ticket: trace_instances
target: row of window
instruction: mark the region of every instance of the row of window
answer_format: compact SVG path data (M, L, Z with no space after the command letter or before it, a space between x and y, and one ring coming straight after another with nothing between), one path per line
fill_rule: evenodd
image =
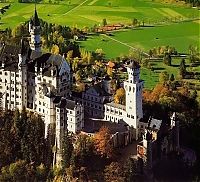
M127 114L127 117L130 118L134 119L134 116L129 114Z
M15 77L15 74L13 73L11 73L11 77ZM7 72L3 72L5 73L3 74L7 76L9 74ZM16 73L16 77L19 77L19 75L20 74ZM2 75L2 71L0 71L0 75Z
M118 114L119 112L119 115L122 115L122 112L121 111L113 110L111 107L111 110L107 107L106 111L109 112L110 111L112 113Z
M7 100L7 104L12 103L10 104L14 104L14 101L11 101ZM16 102L16 105L19 105L19 102Z
M99 106L95 104L91 104L88 102L84 102L84 106L92 107L93 108L97 109L102 110L103 107L101 106Z
M64 109L59 109L61 110L57 109L57 112L64 112ZM66 113L68 113L72 114L72 111L70 110L66 110ZM79 114L79 111L77 111L77 114Z
M120 119L112 116L106 115L106 120L110 120L110 121L114 119L114 122L120 121L118 120Z
M87 95L84 95L84 99L85 99L97 102L101 102L101 99L99 98Z
M15 84L18 85L19 83L20 82L16 82L12 80L11 79L11 84ZM7 83L7 79L5 79L4 83ZM3 81L0 77L0 82L4 82Z

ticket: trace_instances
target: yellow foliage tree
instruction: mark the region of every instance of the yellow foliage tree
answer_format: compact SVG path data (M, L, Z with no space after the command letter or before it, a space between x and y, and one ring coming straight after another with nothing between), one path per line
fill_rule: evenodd
M119 88L118 90L117 88L116 94L114 96L114 102L118 104L122 104L125 105L125 92L124 88Z
M54 54L58 55L59 53L59 48L56 44L54 45L53 45L51 49L51 53Z

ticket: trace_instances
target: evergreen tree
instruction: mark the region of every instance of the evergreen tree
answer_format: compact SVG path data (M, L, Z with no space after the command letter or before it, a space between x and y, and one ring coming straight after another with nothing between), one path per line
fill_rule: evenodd
M179 71L182 78L184 78L187 72L186 69L185 61L186 60L182 59L179 67Z
M62 168L68 168L70 165L70 163L72 155L73 147L71 135L70 137L67 133L68 132L66 132L63 137L62 140Z
M175 79L174 74L171 74L170 78L170 82L171 80L173 82Z
M167 66L171 66L171 58L170 54L166 53L163 59L164 64L169 65Z

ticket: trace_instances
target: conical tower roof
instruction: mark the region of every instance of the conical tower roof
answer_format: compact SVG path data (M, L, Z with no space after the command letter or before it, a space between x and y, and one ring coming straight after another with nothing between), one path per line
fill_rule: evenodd
M37 12L36 8L35 6L35 11L33 16L32 19L33 26L40 26L40 23Z

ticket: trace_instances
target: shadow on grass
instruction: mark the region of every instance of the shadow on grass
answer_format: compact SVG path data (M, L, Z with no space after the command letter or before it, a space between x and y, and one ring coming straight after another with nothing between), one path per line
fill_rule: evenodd
M165 68L159 67L154 67L154 69L153 67L154 71L165 70Z

